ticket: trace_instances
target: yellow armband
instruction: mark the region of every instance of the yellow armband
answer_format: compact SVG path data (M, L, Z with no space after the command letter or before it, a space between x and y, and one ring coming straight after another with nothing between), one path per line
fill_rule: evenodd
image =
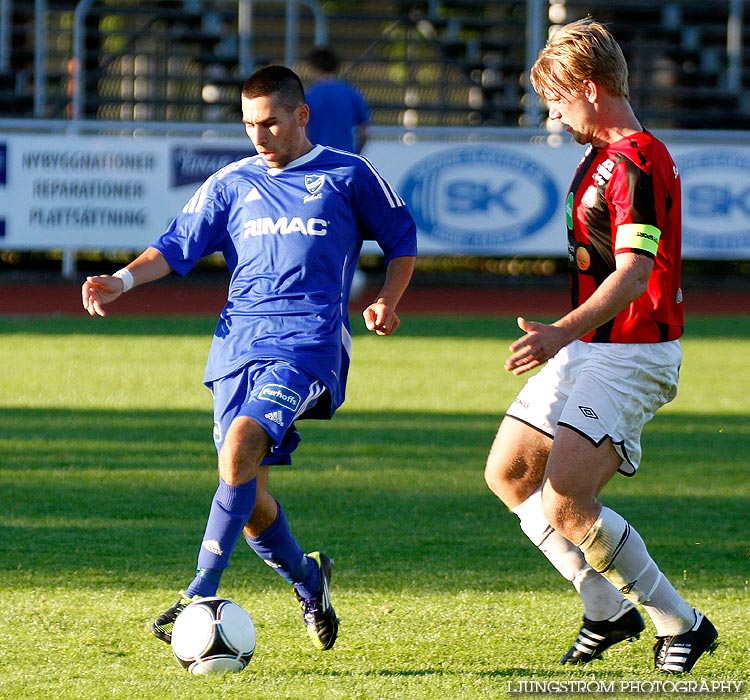
M661 232L657 227L651 225L630 223L618 226L615 241L615 250L629 249L638 250L656 256L658 248Z

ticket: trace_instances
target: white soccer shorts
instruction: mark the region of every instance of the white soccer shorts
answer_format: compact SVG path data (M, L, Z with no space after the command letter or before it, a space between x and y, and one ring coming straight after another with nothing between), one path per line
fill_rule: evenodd
M597 446L609 437L622 460L621 473L632 476L638 468L642 454L640 440L643 427L661 407L676 396L682 352L679 340L660 343L642 344L590 343L575 341L561 350L536 374L529 379L506 413L554 438L558 425L564 425L583 435Z

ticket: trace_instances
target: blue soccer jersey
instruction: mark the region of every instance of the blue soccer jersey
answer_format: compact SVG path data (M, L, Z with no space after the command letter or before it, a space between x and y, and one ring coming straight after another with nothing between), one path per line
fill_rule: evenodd
M300 365L319 378L328 391L330 401L317 406L328 418L343 401L352 343L347 312L350 287L363 240L376 240L388 261L397 257L416 255L416 228L410 213L400 197L364 157L319 146L281 169L269 168L258 155L232 163L208 178L154 245L177 274L186 275L202 257L219 251L224 255L231 275L227 302L220 315L209 354L204 380L206 384L228 375L253 360L282 359Z
M369 108L359 91L344 81L324 79L316 83L306 91L306 101L310 109L310 118L306 128L309 139L315 144L321 144L353 152L358 149L354 133L355 128L367 123L370 117Z

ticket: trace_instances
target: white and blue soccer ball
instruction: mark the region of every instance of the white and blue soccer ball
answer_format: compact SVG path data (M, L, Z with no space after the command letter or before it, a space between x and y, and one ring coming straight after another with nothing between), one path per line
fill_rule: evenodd
M228 599L217 597L206 597L195 601L186 606L175 621L172 633L171 648L179 664L193 675L206 675L230 672L239 673L246 667L254 654L256 643L256 632L254 624L248 613L238 604Z

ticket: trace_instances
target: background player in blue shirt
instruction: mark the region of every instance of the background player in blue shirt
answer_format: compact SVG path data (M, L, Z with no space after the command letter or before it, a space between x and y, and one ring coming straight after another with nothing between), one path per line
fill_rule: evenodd
M312 143L329 146L356 153L361 153L367 140L367 128L370 117L370 110L363 96L355 87L338 77L339 61L338 57L329 47L315 47L306 56L307 61L315 75L315 81L307 90L306 97L311 113L307 128L308 137Z
M214 595L241 531L250 547L293 586L308 633L318 649L331 649L336 639L339 624L328 593L332 561L320 551L305 555L291 533L282 508L268 491L269 465L289 463L299 440L294 421L308 417L330 418L344 399L351 344L347 311L351 281L363 240L374 239L381 247L387 267L385 280L376 300L363 311L367 329L388 336L400 325L395 309L410 280L416 256L416 224L399 196L364 157L312 145L305 133L309 114L300 77L284 66L268 66L255 72L242 87L242 120L258 154L231 164L209 177L157 241L130 264L114 274L88 277L82 287L82 304L91 316L105 316L103 306L135 286L159 279L172 271L185 276L203 256L221 251L231 274L227 302L220 315L209 354L204 381L214 396L214 437L218 454L219 479L198 556L196 574L177 602L153 622L152 633L170 643L174 620L193 598Z

